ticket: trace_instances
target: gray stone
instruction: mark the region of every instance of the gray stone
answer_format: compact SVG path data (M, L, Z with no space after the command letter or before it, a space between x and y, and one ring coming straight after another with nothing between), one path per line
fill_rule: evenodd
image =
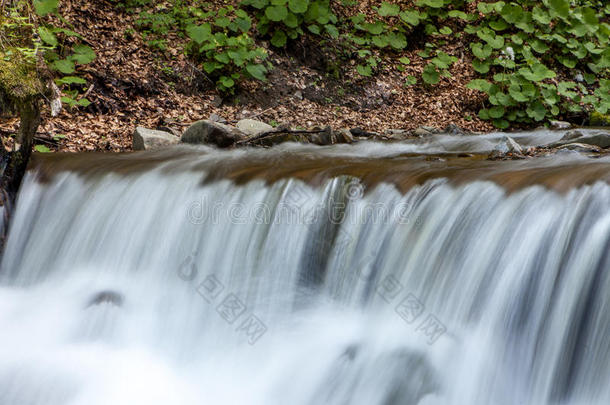
M596 133L590 134L576 139L575 142L580 143L597 146L601 148L610 148L610 132L605 132L601 131Z
M412 133L413 135L419 137L427 137L432 135L436 133L432 131L430 131L431 127L419 127L412 131ZM432 128L433 130L435 129L433 128Z
M247 135L251 137L252 136L256 136L266 132L269 132L273 130L272 126L263 122L251 119L243 119L238 121L236 125L237 129L243 132Z
M309 134L308 141L314 144L323 146L332 144L332 131L330 126L322 128L320 132L316 133Z
M373 132L366 131L359 127L355 127L357 128L353 128L350 130L351 134L355 137L364 138L374 137L378 135L377 133Z
M206 144L213 145L223 148L232 146L237 142L246 139L246 134L234 127L219 123L206 120L202 120L194 123L185 131L181 138L181 142L192 144Z
M334 132L335 142L338 143L350 143L354 142L354 139L352 134L350 130L348 129L341 129L339 130Z
M601 148L610 148L610 132L601 130L588 133L584 133L580 131L571 131L565 134L559 142L552 146L556 147L570 143L578 143L597 146Z
M153 150L158 149L176 144L179 142L179 137L167 132L149 129L142 127L137 127L133 135L133 150L137 151L140 150Z
M220 116L214 113L209 116L208 120L213 122L217 122L223 124L228 124L227 120Z
M412 132L407 130L399 129L388 129L384 131L384 135L393 140L404 140L409 138L412 136Z
M518 154L522 154L523 150L521 146L512 138L509 136L505 135L499 143L494 147L491 154L495 157L503 156L509 153Z
M577 130L572 130L574 131L569 131L565 133L563 137L562 136L561 141L567 141L579 138L580 137L584 136L584 135L581 131Z
M454 135L464 135L467 133L463 129L456 125L452 123L448 125L447 125L443 131L444 133Z
M550 128L554 130L561 130L570 129L572 126L572 124L568 122L555 120L556 121L550 121Z
M563 150L567 150L586 153L589 152L600 152L601 150L600 146L591 145L580 143L570 143L568 144L562 145L558 147L558 149Z

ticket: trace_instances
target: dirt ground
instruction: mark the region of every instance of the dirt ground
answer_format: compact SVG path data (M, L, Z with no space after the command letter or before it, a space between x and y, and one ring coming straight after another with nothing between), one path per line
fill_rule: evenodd
M126 12L107 0L69 1L62 13L98 55L94 63L79 68L79 75L88 81L87 97L92 103L89 107L64 111L57 117L51 118L47 110L35 141L53 150L70 151L125 151L131 149L133 129L138 125L152 128L167 127L181 133L191 122L208 118L213 112L231 122L244 118L254 118L275 125L283 124L305 128L330 125L334 128L359 128L380 132L386 129L411 129L424 125L444 128L450 122L468 130L487 131L492 129L490 123L479 120L476 115L482 104L481 94L464 86L476 75L461 49L468 44L459 42L448 45L442 50L462 57L451 68L452 78L444 78L435 86L405 85L407 75L420 76L425 62L417 53L417 43L412 44L405 54L412 62L399 72L398 55L384 55L378 74L370 79L351 73L354 69L343 69L338 76L327 73L329 65L354 64L353 60L327 60L333 52L322 51L317 44L304 39L279 52L263 41L259 44L269 50L269 61L274 65L267 82L246 82L235 95L222 98L207 77L182 52L181 39L174 37L165 52L150 49L135 28L135 15ZM0 119L0 135L12 135L17 129L17 119Z

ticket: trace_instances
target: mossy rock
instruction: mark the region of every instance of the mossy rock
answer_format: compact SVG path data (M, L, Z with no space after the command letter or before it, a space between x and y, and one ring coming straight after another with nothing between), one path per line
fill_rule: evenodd
M44 85L37 70L35 63L26 59L18 50L9 48L0 50L0 111L14 110L20 104L30 102L34 99L38 98L44 91Z
M610 115L606 114L602 114L598 112L593 112L590 117L589 125L594 126L602 127L606 127L610 126Z

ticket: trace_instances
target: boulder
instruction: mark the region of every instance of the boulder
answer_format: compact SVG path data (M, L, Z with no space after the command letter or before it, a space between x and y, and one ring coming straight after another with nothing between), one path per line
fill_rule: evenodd
M550 128L554 130L562 130L569 129L573 126L568 122L564 121L553 120L555 121L550 121Z
M354 139L352 134L350 130L348 129L340 129L342 130L334 131L333 134L335 143L350 143L354 142Z
M153 150L158 149L176 144L179 142L179 137L167 132L163 131L149 129L142 127L137 127L133 135L133 150L137 151L140 150Z
M251 119L243 119L238 121L236 125L237 129L238 129L250 137L259 135L263 133L272 131L273 127L270 125L263 122Z
M237 142L246 139L246 134L234 127L216 122L214 122L207 120L202 120L194 123L185 131L181 138L181 142L192 144L201 144L214 145L222 148L226 148L232 146Z
M333 143L332 132L331 127L327 126L328 127L320 128L320 132L309 134L308 139L309 143L311 143L322 146L329 145Z
M605 131L601 130L587 133L584 133L580 131L571 131L565 134L559 142L552 146L556 147L570 143L578 143L590 145L597 146L601 148L610 148L610 131Z

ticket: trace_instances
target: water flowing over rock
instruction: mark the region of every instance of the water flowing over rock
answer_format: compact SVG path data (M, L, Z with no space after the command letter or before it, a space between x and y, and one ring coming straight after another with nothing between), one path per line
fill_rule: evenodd
M286 405L432 405L605 405L610 403L610 310L610 159L562 156L534 161L432 160L411 156L414 145L363 143L350 146L283 145L269 150L227 150L185 147L129 157L101 155L37 156L24 180L0 270L0 404L5 405L192 405L209 404ZM432 144L422 143L419 150L428 150ZM447 142L447 148L464 146Z

